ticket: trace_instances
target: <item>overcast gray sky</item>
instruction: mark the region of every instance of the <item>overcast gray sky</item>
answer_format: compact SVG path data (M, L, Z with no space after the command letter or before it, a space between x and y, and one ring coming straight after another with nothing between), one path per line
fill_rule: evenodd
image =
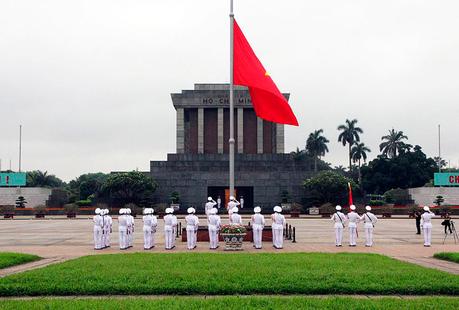
M228 82L229 78L229 0L160 1L144 0L40 0L1 0L0 6L0 153L3 169L8 168L10 158L15 171L18 164L18 125L23 123L23 170L46 170L68 181L83 173L89 172L139 169L149 170L149 160L164 160L167 153L175 153L175 114L169 93L192 88L194 83ZM362 139L372 150L370 158L377 156L381 136L392 128L405 131L410 143L421 145L429 156L437 155L437 124L442 124L442 156L454 166L459 164L458 126L459 106L459 1L388 0L380 1L346 1L338 0L304 1L235 0L235 12L238 22L259 58L282 91L291 93L291 104L301 126L286 128L286 152L304 146L307 135L315 129L323 128L330 141L330 152L324 159L334 165L347 164L347 149L338 144L336 127L347 118L357 118L364 132Z

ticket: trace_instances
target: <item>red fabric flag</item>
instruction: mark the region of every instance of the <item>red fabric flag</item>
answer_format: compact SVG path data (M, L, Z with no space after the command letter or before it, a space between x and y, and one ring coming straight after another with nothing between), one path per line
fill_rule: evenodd
M353 201L352 190L351 183L348 183L349 191L349 206L353 205Z
M255 54L238 25L234 20L234 62L233 66L234 80L234 84L248 87L256 115L261 118L272 122L291 125L298 126L298 122L290 106L269 75Z

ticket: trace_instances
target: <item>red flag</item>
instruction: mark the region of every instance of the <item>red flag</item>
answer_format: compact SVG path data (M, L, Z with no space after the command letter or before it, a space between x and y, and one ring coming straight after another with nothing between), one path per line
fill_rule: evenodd
M349 192L349 206L353 205L353 201L352 190L351 184L352 183L348 182Z
M255 54L238 25L234 20L234 62L233 66L234 80L234 84L238 85L247 86L249 90L255 112L257 116L271 122L298 126L298 122L290 106L269 75Z

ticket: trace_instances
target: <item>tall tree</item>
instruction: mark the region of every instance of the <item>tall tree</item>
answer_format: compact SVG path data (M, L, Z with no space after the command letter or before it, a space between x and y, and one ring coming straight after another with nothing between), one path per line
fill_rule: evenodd
M363 134L363 130L359 127L356 126L356 125L358 121L357 119L353 119L353 120L346 119L346 122L338 127L338 130L342 132L338 135L338 142L342 142L343 146L347 146L345 145L348 144L349 152L349 171L352 171L352 153L351 151L353 146L355 142L359 142L360 140L360 134Z
M43 172L39 170L35 170L37 171L31 171L27 173L27 186L30 187L38 187L55 188L60 187L64 185L64 182L58 178L54 175L48 173L47 171Z
M407 136L403 134L403 131L397 131L393 129L389 130L389 135L386 135L381 138L381 140L386 141L380 144L380 150L382 154L390 158L395 158L397 155L397 153L401 154L401 151L406 149L407 145L401 140L407 140L408 138Z
M329 151L327 144L329 141L326 137L322 135L323 133L323 129L319 129L309 134L309 136L306 142L306 149L310 155L314 158L314 172L317 172L317 161Z
M352 154L352 160L354 163L358 162L358 180L360 185L361 183L361 170L360 172L362 158L365 163L367 158L367 153L371 152L371 151L364 143L360 143L356 142L352 148L351 150Z

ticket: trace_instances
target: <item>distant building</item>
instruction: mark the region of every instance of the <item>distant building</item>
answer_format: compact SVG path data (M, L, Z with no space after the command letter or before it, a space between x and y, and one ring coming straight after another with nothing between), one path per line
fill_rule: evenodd
M180 195L182 205L195 207L202 209L208 196L212 196L216 201L219 195L224 206L229 199L229 164L228 160L229 144L229 84L195 84L194 90L184 90L180 93L171 94L173 104L176 111L176 153L167 155L167 161L150 161L150 173L159 186L155 193L157 202L170 202L170 194L176 190ZM302 183L304 179L312 175L312 167L310 162L296 161L291 154L284 154L284 126L263 120L257 117L253 109L247 88L236 86L234 93L234 120L236 161L235 162L235 188L237 199L243 196L245 209L258 205L268 209L281 202L281 192L286 190L295 202L300 202L303 190ZM290 94L283 94L288 99Z

